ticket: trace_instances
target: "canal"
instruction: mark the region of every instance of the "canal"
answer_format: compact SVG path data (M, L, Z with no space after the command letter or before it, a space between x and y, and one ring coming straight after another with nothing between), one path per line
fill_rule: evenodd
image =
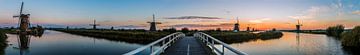
M248 54L253 55L348 55L347 52L342 49L341 43L338 39L324 35L318 34L312 34L298 33L300 34L288 32L283 32L284 36L278 39L262 40L258 40L241 43L236 43L230 44L231 46ZM227 54L231 54L228 50Z
M28 49L19 49L18 40L18 35L7 34L8 36L9 46L5 50L5 55L118 55L126 53L140 47L144 46L144 44L131 43L120 41L114 41L103 39L95 38L84 36L76 35L55 31L50 30L46 30L42 36L38 37L32 36L30 39L30 44ZM262 40L256 40L247 42L239 43L235 43L229 44L233 47L248 54L253 55L347 55L347 52L342 49L341 43L338 39L319 34L308 34L300 33L300 34L288 32L283 32L284 36L278 39ZM227 49L226 51L226 55L233 55ZM219 48L222 46L216 46Z
M47 29L41 37L37 37L31 36L30 41L31 39L30 43L29 48L24 50L19 48L18 41L18 35L6 34L8 35L8 39L7 40L10 45L5 49L5 55L119 55L123 54L140 47L144 45L142 44L130 43L119 41L112 41L104 39L100 39L83 36L70 34L56 31L48 30Z

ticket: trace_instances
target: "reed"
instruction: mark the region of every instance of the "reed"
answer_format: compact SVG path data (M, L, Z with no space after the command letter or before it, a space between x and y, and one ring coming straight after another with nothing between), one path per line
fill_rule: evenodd
M257 33L243 32L239 32L223 31L220 31L216 32L204 32L206 33L217 39L218 39L226 43L240 43L244 42L257 40L259 39L263 40L274 39L282 37L283 33L282 35L282 32L274 31L265 32Z
M74 34L87 36L92 37L98 38L102 38L110 40L119 41L124 41L132 43L138 43L145 44L150 43L162 37L164 37L169 34L171 33L169 32L155 32L133 31L122 31L106 30L86 30L78 29L66 30L62 30L58 29L60 30L55 30L58 31Z

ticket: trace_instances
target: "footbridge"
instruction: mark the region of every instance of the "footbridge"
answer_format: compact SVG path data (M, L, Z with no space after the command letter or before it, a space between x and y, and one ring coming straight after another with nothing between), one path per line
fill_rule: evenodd
M125 55L247 55L246 53L239 51L236 49L221 41L216 39L209 35L205 33L201 32L194 33L193 36L186 36L184 33L180 32L175 32L177 33L173 33L155 41L149 44L134 50L124 54ZM229 54L230 53L232 54Z

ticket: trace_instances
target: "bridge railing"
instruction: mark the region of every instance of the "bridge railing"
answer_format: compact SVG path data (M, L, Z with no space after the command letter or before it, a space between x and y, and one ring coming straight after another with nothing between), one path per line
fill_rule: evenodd
M185 36L185 34L181 32L175 32L177 33L173 33L169 35L167 35L167 36L157 40L147 45L136 49L130 52L123 54L126 55L145 55L143 54L150 55L157 55L163 52L164 52L164 50L170 46L171 46L171 44L175 42L175 41L179 39L179 37L181 37ZM150 49L150 53L140 53L144 51L149 51L145 49ZM157 45L158 45L160 44L159 48L160 47L161 48L155 49L153 48Z
M212 52L213 51L218 55L224 55L225 53L225 49L227 49L232 52L238 55L248 55L246 53L239 51L225 43L215 38L214 38L211 36L205 33L201 32L198 32L194 34L195 37L199 39L203 42L205 42L207 46L211 48ZM223 46L221 47L223 48L219 49L214 46L215 44L215 43L219 43L219 45Z

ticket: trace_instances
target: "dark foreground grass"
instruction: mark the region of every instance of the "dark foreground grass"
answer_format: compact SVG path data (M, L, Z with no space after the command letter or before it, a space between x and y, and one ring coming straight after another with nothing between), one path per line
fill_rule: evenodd
M8 45L6 39L8 38L5 33L7 32L11 32L10 31L2 29L0 29L0 55L4 55L5 53L5 49L7 46Z
M341 35L341 40L343 48L347 51L353 53L353 55L359 55L360 53L357 51L360 51L360 26L356 26L354 29L348 32L343 32Z

